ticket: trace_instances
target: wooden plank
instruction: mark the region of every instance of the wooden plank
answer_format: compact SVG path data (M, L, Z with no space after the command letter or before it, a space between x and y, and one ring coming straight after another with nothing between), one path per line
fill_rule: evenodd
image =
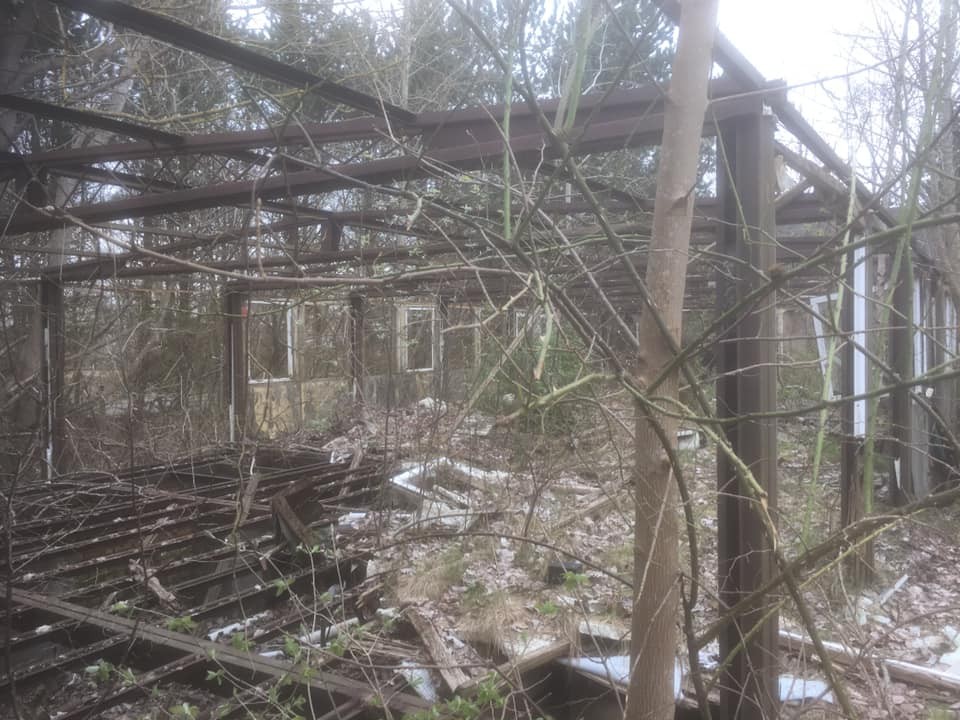
M443 640L430 620L420 613L418 609L412 607L407 609L405 614L407 619L422 640L426 649L448 688L452 692L457 692L458 688L470 682L470 677L459 667L457 662L447 649Z
M290 506L285 493L274 496L271 502L274 513L274 520L292 552L296 553L298 546L308 551L315 545L313 535L296 514Z
M415 712L427 709L429 704L413 695L398 692L380 698L375 689L367 684L351 680L327 671L318 670L307 677L293 664L238 650L230 646L160 628L145 625L140 622L112 615L66 602L57 598L12 587L10 591L14 603L37 608L82 623L98 627L106 631L127 636L132 640L150 642L172 650L193 654L202 654L234 671L255 673L270 676L277 679L292 678L298 683L325 693L337 694L369 703L385 702L390 708L399 712ZM0 584L0 592L9 591L5 584Z
M473 694L481 684L491 678L495 679L499 685L505 676L515 678L570 654L571 650L571 644L569 640L561 640L498 665L490 674L475 677L459 687L458 695L466 697Z

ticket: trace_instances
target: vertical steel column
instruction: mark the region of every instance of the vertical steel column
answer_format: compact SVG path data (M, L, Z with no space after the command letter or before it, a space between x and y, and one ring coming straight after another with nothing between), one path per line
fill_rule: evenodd
M353 294L350 298L350 328L351 360L352 394L354 402L364 402L363 383L365 373L364 350L365 319L364 314L364 299L361 295Z
M45 478L50 479L65 470L65 437L66 427L64 413L64 365L65 361L64 338L64 302L63 287L45 276L39 283L40 317L42 329L42 346L40 376L42 389L41 440Z
M228 429L228 438L230 442L239 442L245 439L248 414L248 375L247 330L248 297L246 293L228 290L224 296L225 337L224 348L224 371Z
M449 376L448 349L445 340L444 332L449 325L449 299L443 295L439 295L437 299L438 312L435 333L436 355L438 367L436 368L434 381L435 397L446 400L448 396L450 381Z
M851 250L847 255L847 270L841 281L844 285L842 305L840 311L840 329L843 342L840 353L840 366L841 372L840 393L844 400L841 406L841 464L840 477L841 499L841 526L849 525L862 517L862 502L861 484L858 480L858 442L855 436L855 410L853 400L849 399L854 394L855 378L855 350L853 341L855 320L854 305L855 286L854 277L854 254Z
M340 223L333 221L328 221L324 224L323 237L323 249L326 251L339 251L341 244L343 227Z
M913 279L910 258L905 256L913 250L907 247L902 258L893 293L893 306L890 312L890 366L903 382L914 376L913 301ZM914 427L910 387L901 386L891 392L891 416L893 437L896 443L895 451L896 463L891 477L890 497L897 503L904 503L913 495L912 449L914 442Z
M756 112L724 123L718 138L718 193L725 221L719 234L721 253L732 258L717 269L718 309L719 314L737 306L748 293L766 283L766 273L776 265L776 231L773 199L774 171L774 119L764 111L758 98ZM776 368L777 350L775 297L770 294L757 303L742 307L729 324L720 345L717 390L717 412L720 417L733 419L776 410ZM733 618L720 638L720 657L725 659L746 639L745 648L732 659L722 680L721 699L722 717L758 720L777 716L779 702L778 679L778 618L776 611L764 619L777 598L768 598ZM775 563L757 504L736 473L732 462L721 450L717 465L720 606L721 613L770 579L775 574ZM771 518L776 516L777 491L776 422L773 418L747 417L726 426L726 439L765 491Z
M930 423L934 431L931 438L932 470L932 486L934 490L943 489L950 477L954 459L946 438L944 427L953 427L951 412L954 404L953 389L953 381L940 379L935 382L933 404L939 417L936 423ZM932 346L932 367L945 368L939 372L946 372L945 363L952 357L952 350L949 346L947 299L947 285L939 275L933 275L934 313L934 336Z
M844 399L841 408L841 467L840 471L841 525L845 527L863 518L866 510L863 465L861 448L866 433L868 404L865 400L852 400L854 396L866 393L869 369L865 354L856 348L857 343L866 348L868 343L866 302L872 286L872 279L868 274L869 261L864 248L849 251L847 259L847 270L843 279L844 288L840 319L840 328L843 338L840 356L841 364L841 395ZM872 549L869 543L849 557L846 565L852 586L861 586L872 574Z

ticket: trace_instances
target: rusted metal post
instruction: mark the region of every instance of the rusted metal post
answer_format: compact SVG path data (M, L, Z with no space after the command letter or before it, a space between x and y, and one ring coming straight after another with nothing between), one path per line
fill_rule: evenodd
M334 221L327 221L324 226L323 233L323 251L336 252L340 250L343 226L341 223Z
M449 299L443 295L439 295L437 301L438 305L437 326L435 330L436 356L438 360L438 366L435 370L434 386L436 398L444 399L448 398L450 380L449 375L448 349L444 334L445 329L449 326Z
M903 381L913 377L913 278L909 258L903 257L898 275L894 279L893 306L890 313L890 366ZM912 451L914 429L910 388L905 386L894 389L891 394L891 408L892 432L895 443L895 468L890 477L890 497L897 503L904 503L912 493L913 484L912 461ZM912 252L908 247L904 252Z
M364 355L365 311L363 295L353 294L350 298L350 330L352 393L354 402L364 402L363 384L365 371Z
M717 273L718 313L733 307L749 292L765 282L764 276L776 263L775 221L773 197L773 118L764 112L758 99L756 112L724 123L719 137L718 190L725 221L719 233L721 253L736 260L721 265ZM743 308L730 324L720 346L717 409L719 417L734 418L776 410L776 327L775 298L769 295L758 304ZM736 652L721 682L722 717L757 720L776 716L779 702L777 650L778 613L767 614L777 598L769 598L732 619L720 637L720 656L726 660L747 636L745 651ZM717 459L720 613L774 577L775 565L770 543L751 493L742 483L728 457L721 451ZM753 416L727 426L726 439L766 492L771 517L776 517L777 488L776 467L776 420Z
M42 391L41 444L46 478L51 479L65 470L65 431L66 427L64 413L64 299L63 286L48 278L40 279L40 319L42 327L41 380Z
M844 399L841 408L841 465L840 478L841 500L841 523L844 527L864 518L866 511L866 495L862 448L869 422L867 416L869 405L865 400L853 400L855 396L863 395L867 391L869 371L866 355L856 348L857 343L866 348L869 341L867 335L867 300L872 288L872 277L868 271L872 265L864 249L860 248L849 252L847 270L843 279L845 285L840 320L843 342L841 353L841 394ZM851 583L855 586L862 586L872 575L872 544L868 543L849 557L846 565Z
M844 400L841 406L841 469L840 476L841 498L841 523L844 527L862 517L862 500L861 485L858 479L858 443L855 433L854 424L855 404L851 398L854 393L855 377L855 356L854 339L855 311L854 253L850 251L847 255L847 270L841 281L844 285L843 298L840 310L840 324L841 338L840 365L841 373L840 392Z
M225 335L224 352L224 369L228 430L228 438L230 442L238 442L245 439L248 411L248 379L247 328L248 294L230 290L224 296Z

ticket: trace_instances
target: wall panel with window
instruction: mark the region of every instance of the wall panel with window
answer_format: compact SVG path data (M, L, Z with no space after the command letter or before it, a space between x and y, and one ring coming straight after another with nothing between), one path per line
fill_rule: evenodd
M393 354L395 325L393 313L393 306L389 301L374 299L368 299L365 306L364 315L364 353L365 371L368 376L379 376L389 374L393 369Z
M407 371L430 371L435 368L437 356L435 341L436 335L436 307L432 305L414 305L400 308L400 317L402 342L400 348L401 354L399 358L401 368Z
M291 303L283 299L257 299L250 301L247 307L248 319L249 378L251 382L285 381L292 379L294 372L294 315Z
M349 305L341 302L307 302L299 307L299 332L296 344L296 355L297 377L303 380L310 380L328 378L348 378L351 372L350 351L350 324Z
M444 351L444 358L447 368L451 370L465 370L473 368L477 365L479 352L479 331L477 326L480 319L479 311L471 306L461 305L450 305L447 311L447 325L442 334L442 343Z

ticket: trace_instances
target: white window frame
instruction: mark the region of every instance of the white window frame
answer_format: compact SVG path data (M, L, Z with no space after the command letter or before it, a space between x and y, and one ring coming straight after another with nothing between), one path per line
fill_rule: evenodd
M854 267L853 288L845 291L853 293L854 315L852 333L852 341L862 347L866 347L867 301L868 280L865 248L858 248L854 253ZM827 340L823 323L817 315L812 315L822 377L827 384L830 399L841 397L835 391L832 382L833 378L827 376ZM855 345L853 356L853 395L861 396L867 393L867 359L865 354ZM854 400L853 434L862 438L866 433L866 424L867 403L866 399ZM839 301L836 293L811 297L808 302L813 310L821 315L828 315L824 308L829 311L831 304ZM843 373L843 357L838 355L839 367Z
M287 377L252 378L253 363L249 361L250 352L249 343L249 336L247 349L248 359L248 384L256 385L277 382L289 382L293 380L294 374L294 358L295 354L294 341L294 308L287 300L250 300L248 306L248 313L253 315L253 305L280 306L285 306L287 333L286 351L287 359Z
M546 317L541 307L536 307L532 310L528 309L518 309L514 311L514 320L513 337L518 337L524 331L524 327L531 316L530 325L527 332L532 333L529 337L532 339L540 340L546 331Z

